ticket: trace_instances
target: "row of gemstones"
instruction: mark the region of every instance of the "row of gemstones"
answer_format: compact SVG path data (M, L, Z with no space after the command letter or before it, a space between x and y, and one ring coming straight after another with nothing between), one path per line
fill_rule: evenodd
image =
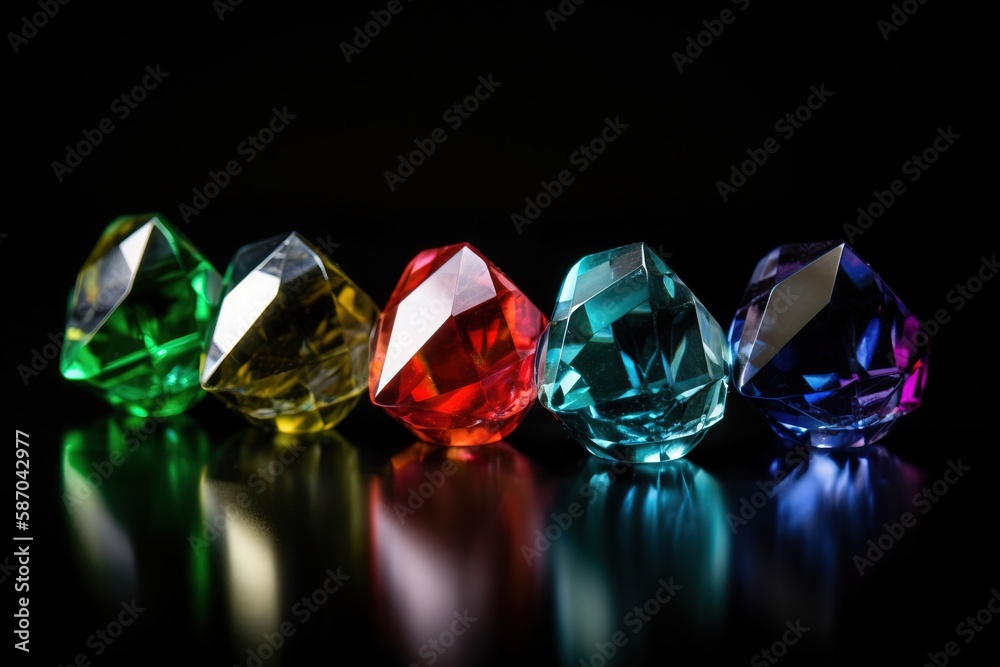
M478 250L465 243L422 251L409 263L383 310L332 262L297 232L242 247L233 258L223 279L187 238L159 214L119 217L108 226L81 270L70 303L60 369L67 379L84 381L110 402L140 416L178 414L210 392L255 425L288 433L324 431L344 419L363 394L423 440L448 445L474 445L498 441L513 432L537 399L595 456L648 463L685 456L723 416L729 383L759 407L779 436L819 447L846 447L870 444L884 435L896 419L919 405L926 380L928 349L917 320L869 266L841 241L778 247L760 261L727 335L679 277L649 248L641 242L585 257L567 273L550 320Z

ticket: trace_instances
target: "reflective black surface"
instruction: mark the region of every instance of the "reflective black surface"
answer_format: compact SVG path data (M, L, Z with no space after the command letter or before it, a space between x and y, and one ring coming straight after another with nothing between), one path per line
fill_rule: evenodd
M847 664L865 650L862 662L895 655L917 659L963 617L944 617L938 610L975 613L990 595L988 530L968 531L968 514L984 500L985 469L960 456L961 477L940 457L919 461L880 446L842 453L790 448L776 441L763 441L750 457L724 442L708 443L693 457L666 465L630 465L597 460L567 440L544 412L536 412L510 442L474 448L442 448L418 442L391 446L337 431L302 437L267 434L231 420L228 438L200 425L202 405L192 414L157 423L112 415L61 433L58 476L63 502L41 547L46 561L58 554L61 608L39 616L58 619L63 629L51 641L64 665L78 654L112 661L176 650L210 664L302 664L322 655L353 655L348 664L506 664L530 658L541 664L658 664L668 656L744 663L774 644L788 664ZM112 624L133 600L143 610L115 643L93 633ZM358 420L383 417L365 406ZM967 655L990 644L966 646Z

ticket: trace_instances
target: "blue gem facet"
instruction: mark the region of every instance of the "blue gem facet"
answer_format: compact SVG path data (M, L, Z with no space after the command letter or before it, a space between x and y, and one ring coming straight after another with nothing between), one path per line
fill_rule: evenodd
M878 275L844 241L798 244L777 247L759 262L729 331L733 360L733 386L763 412L776 434L796 442L822 448L856 447L871 444L884 436L899 417L920 406L926 381L929 356L927 336L920 330L920 323Z

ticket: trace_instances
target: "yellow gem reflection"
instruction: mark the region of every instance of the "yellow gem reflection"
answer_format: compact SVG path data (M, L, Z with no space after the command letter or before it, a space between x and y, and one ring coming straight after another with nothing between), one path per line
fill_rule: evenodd
M271 633L287 622L294 628L315 615L302 606L302 586L320 586L328 570L349 576L348 583L323 612L328 622L342 613L356 614L366 570L365 500L356 449L334 431L308 435L273 434L249 427L225 445L216 463L205 468L200 481L201 526L192 540L195 547L213 553L221 571L232 630L231 641L237 654L261 644L263 633Z

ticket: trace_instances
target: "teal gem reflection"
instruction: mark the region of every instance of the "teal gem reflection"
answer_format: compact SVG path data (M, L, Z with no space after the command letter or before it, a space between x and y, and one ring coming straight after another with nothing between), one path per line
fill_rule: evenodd
M661 462L685 456L704 438L708 428L720 420L724 412L731 358L723 329L687 287L647 244L637 243L584 257L572 268L563 283L551 321L539 341L536 374L539 399L594 456L631 462Z
M546 562L553 593L557 645L563 666L583 665L614 667L637 664L671 665L669 660L650 661L649 656L684 656L699 653L709 658L693 664L713 664L711 651L725 638L726 602L731 580L732 534L726 522L726 495L720 481L687 459L667 466L629 466L591 458L572 483L567 484L544 520L554 526L551 513L568 513L575 502L584 512L552 542L552 548L535 563ZM628 640L615 646L616 654L610 658L601 648L621 631ZM673 664L690 664L685 659Z

